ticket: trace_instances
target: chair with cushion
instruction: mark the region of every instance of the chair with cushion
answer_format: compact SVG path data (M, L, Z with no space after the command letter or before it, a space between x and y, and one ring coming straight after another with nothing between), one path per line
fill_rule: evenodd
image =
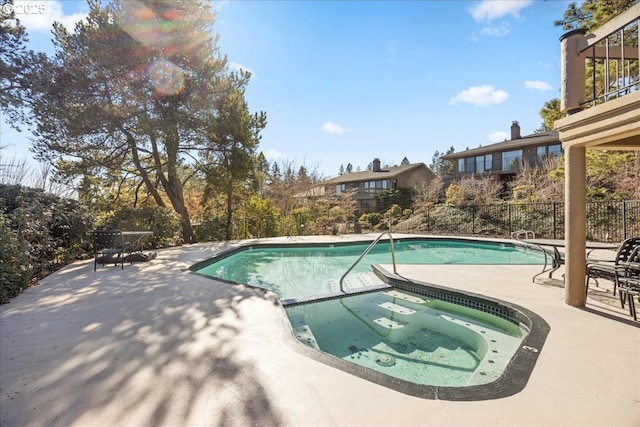
M621 305L624 309L625 301L628 301L630 314L636 321L637 319L634 298L640 297L640 246L637 246L633 252L629 256L627 261L620 262L617 268L616 281L618 287Z
M119 263L121 263L121 268L124 269L125 253L131 254L131 247L129 243L125 243L123 237L121 230L97 230L93 232L94 260L94 271L96 271L97 264L101 262L103 266L113 263L115 267Z
M586 278L586 290L588 291L589 280L594 279L597 287L598 285L597 279L604 279L612 281L614 284L613 294L615 295L617 286L616 279L616 269L620 262L626 262L633 251L640 246L640 237L631 237L622 242L617 251L615 258L610 261L587 261Z

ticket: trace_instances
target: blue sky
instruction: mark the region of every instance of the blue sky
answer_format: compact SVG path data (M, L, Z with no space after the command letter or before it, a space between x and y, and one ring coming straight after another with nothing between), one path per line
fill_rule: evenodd
M569 1L498 0L494 1L264 1L213 1L217 15L214 31L220 36L218 46L233 68L243 68L253 74L245 96L252 111L266 111L268 120L259 148L269 159L307 166L327 178L336 175L341 164L365 169L375 156L385 164L399 164L405 156L413 163L422 162L429 164L435 151L442 152L453 146L457 152L509 138L511 121L519 121L523 135L533 133L543 122L538 113L546 101L559 96L560 56L559 37L565 32L552 21L562 18ZM45 6L44 13L21 16L31 39L29 47L52 54L50 31L53 20L62 22L70 28L89 11L85 1L32 1ZM4 156L30 156L28 135L18 133L3 121L0 136Z

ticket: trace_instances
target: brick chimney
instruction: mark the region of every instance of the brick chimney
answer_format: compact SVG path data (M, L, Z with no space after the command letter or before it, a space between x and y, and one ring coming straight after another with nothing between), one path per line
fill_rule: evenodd
M374 158L372 164L372 171L375 172L379 172L381 171L381 167L379 158Z
M511 140L519 139L521 138L520 129L519 123L517 121L513 121L511 127Z

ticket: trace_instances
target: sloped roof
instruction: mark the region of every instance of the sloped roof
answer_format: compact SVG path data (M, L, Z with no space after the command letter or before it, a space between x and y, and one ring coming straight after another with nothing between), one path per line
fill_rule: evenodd
M551 131L547 132L539 133L524 136L520 138L509 140L459 152L443 156L442 157L443 160L454 160L467 157L492 153L498 151L506 151L515 150L528 147L551 143L560 143L559 138L558 131Z
M381 168L381 170L375 172L371 170L343 174L322 182L321 184L326 185L354 182L374 181L375 180L393 179L402 174L413 169L423 167L430 171L428 167L423 163L413 163L415 164L404 165L385 168Z

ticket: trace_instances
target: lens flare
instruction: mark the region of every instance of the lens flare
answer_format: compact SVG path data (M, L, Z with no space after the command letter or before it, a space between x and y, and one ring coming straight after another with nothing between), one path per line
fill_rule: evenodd
M157 92L167 95L172 95L178 93L182 89L184 82L184 73L179 67L170 61L163 59L159 59L152 62L147 69L147 74L152 84Z
M187 8L181 7L179 3L165 2L154 3L154 9L136 0L126 0L121 3L122 10L117 14L117 24L128 34L146 48L152 50L151 56L157 58L145 68L147 76L157 92L164 94L177 94L184 86L185 78L185 72L189 67L207 63L207 43L206 34L194 31L194 23L199 23L201 28L203 23L213 22L213 15L204 13L204 16L192 16ZM146 61L144 57L140 60Z
M168 41L166 36L163 32L163 27L167 24L156 15L154 11L138 1L130 1L123 4L124 9L119 22L120 26L131 36L149 48L162 48Z

